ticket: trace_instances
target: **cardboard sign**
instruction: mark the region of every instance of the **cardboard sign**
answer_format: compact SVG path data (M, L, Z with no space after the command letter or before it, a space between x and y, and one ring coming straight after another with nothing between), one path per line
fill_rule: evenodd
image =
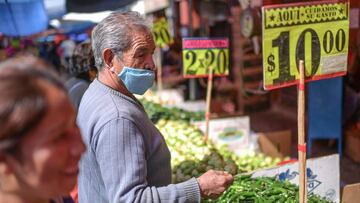
M307 162L307 188L308 194L316 194L331 201L338 203L340 202L340 175L339 170L340 166L339 159L339 154L332 155L318 158L308 159ZM269 177L275 177L279 180L287 180L294 184L299 184L299 179L298 162L274 168L254 172L251 177L260 177L264 176Z
M173 38L170 34L167 20L163 17L154 21L153 26L153 33L156 46L160 47L164 47L173 43Z
M219 145L227 145L230 150L240 155L242 151L248 147L249 140L250 126L250 120L248 116L244 116L242 117L238 117L219 119L213 119L209 121L209 138L212 140L214 144ZM205 122L194 122L193 124L198 127L205 133Z
M305 60L305 76L306 81L316 80L338 76L346 74L349 37L349 2L332 2L303 3L287 4L268 6L262 7L263 19L263 55L264 89L272 89L297 84L299 77L299 60Z
M220 39L196 38L183 38L182 44L183 48L182 54L183 56L183 73L185 78L207 77L209 73L209 68L212 67L214 72L213 76L224 76L229 74L229 44L228 39L224 38Z
M284 158L291 155L291 130L287 130L283 131L279 131L266 133L259 133L258 142L262 153L266 154L272 157L275 157Z
M360 183L358 183L356 184L346 185L343 191L342 201L340 202L345 203L358 203L360 199Z

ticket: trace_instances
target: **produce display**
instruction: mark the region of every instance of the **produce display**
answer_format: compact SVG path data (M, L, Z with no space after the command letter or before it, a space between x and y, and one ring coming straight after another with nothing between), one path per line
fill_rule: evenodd
M173 171L173 183L181 182L189 179L192 177L197 177L211 169L220 170L224 170L234 175L238 173L238 169L235 163L230 157L224 158L215 148L211 142L205 143L202 132L196 127L185 121L166 120L160 119L156 125L163 135L171 153L172 158L171 162Z
M205 116L205 113L200 111L201 112L193 112L184 110L179 108L173 107L170 108L161 106L160 104L148 101L144 99L140 100L144 107L149 117L152 121L152 122L156 124L160 119L170 120L174 120L193 121L199 121L204 120Z
M211 143L206 144L203 138L202 132L197 128L184 121L168 120L160 119L156 125L164 137L167 144L171 152L172 160L171 159L173 167L184 161L191 160L199 161L204 159L205 155L209 154L213 148Z
M201 174L205 172L209 169L223 169L235 175L235 171L244 172L249 172L254 170L276 166L282 160L278 158L273 158L260 153L251 152L243 154L242 156L237 155L230 151L225 146L223 147L217 148L210 142L206 144L203 138L203 133L196 127L190 124L189 121L200 120L204 118L204 112L193 112L187 111L177 108L169 108L163 107L159 104L145 100L141 100L150 118L156 125L163 135L171 152L172 158L172 167L174 170L175 176L174 180L179 180L180 181L188 179L195 176L191 174ZM188 165L191 169L186 169ZM234 166L234 160L236 165ZM229 134L229 132L224 133ZM217 160L215 159L221 157Z
M224 156L225 158L229 158L233 159L238 167L240 172L249 172L260 169L273 167L278 165L283 160L279 158L274 158L266 155L262 153L256 153L253 151L249 151L240 155L235 154L232 152L228 150L226 146L223 146L218 148L220 154Z
M211 203L228 203L232 202L243 203L295 203L299 202L298 191L298 186L294 185L287 181L278 181L274 178L270 177L251 178L250 175L236 175L234 182L218 199L214 200L207 200L204 202ZM330 201L323 199L316 195L310 195L307 202L312 203L332 203Z
M167 108L155 103L141 100L149 116L163 135L171 153L172 177L173 183L183 182L193 177L198 177L210 169L219 170L224 170L236 176L234 182L217 200L204 200L204 202L213 203L213 202L220 203L236 202L241 203L276 203L280 202L289 203L294 203L299 202L297 186L286 181L282 182L278 181L274 178L266 177L252 178L247 175L235 175L237 174L275 166L282 161L280 158L272 158L261 153L257 153L250 151L240 156L233 153L225 146L216 148L211 142L205 143L202 133L199 128L191 124L190 121L197 120L202 120L204 117L204 113L198 113L190 112L176 108ZM311 194L308 198L308 203L331 203L331 202ZM234 136L242 136L237 132L231 129L223 133L224 138L228 138Z

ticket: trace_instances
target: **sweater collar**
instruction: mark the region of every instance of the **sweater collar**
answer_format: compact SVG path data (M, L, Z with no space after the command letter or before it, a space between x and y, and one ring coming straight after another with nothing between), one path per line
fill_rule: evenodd
M141 101L136 100L108 86L103 83L96 78L95 78L92 83L92 85L94 85L100 89L101 90L105 92L109 92L109 93L114 95L117 96L121 97L126 100L138 106L145 111L145 110L143 106L140 102Z

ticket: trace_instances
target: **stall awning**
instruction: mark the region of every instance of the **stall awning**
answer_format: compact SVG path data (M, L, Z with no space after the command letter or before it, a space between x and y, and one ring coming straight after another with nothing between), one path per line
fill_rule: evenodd
M126 6L137 1L138 0L67 0L66 3L67 12L77 12L81 13L96 12L108 10L116 10L118 9Z
M48 25L48 17L42 0L0 0L0 32L7 36L26 36L34 34L42 31L46 29Z
M65 2L65 0L43 0L49 19L61 19L63 15L67 14L66 13Z
M64 21L66 20L62 21L60 26L58 29L62 32L60 33L67 34L78 34L83 33L88 29L89 29L97 24L90 21Z

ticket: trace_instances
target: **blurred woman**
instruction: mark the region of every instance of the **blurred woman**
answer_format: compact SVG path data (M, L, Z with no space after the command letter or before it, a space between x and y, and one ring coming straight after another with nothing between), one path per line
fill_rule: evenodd
M43 64L30 60L13 59L0 65L0 148L0 203L48 203L60 196L67 196L75 184L79 170L78 163L85 147L75 122L75 111L68 98L66 90L58 78L53 74L41 68Z
M76 109L77 110L81 100L82 96L88 87L91 81L96 77L97 71L95 64L94 57L91 48L91 42L83 42L78 44L75 49L73 54L70 60L70 64L68 68L68 73L71 77L65 82L66 89L67 88L70 99Z

